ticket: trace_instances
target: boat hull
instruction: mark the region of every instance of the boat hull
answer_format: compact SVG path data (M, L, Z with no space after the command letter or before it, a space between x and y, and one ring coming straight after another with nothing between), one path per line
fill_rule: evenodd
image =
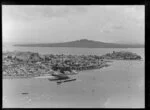
M77 79L69 79L67 80L59 81L56 83L62 83L66 82L75 81Z

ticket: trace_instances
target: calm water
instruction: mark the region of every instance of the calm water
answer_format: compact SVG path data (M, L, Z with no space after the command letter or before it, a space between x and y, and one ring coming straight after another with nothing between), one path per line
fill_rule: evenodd
M37 107L58 107L100 107L104 108L115 107L128 107L126 108L135 107L144 107L145 103L144 100L144 90L145 90L144 86L145 76L144 78L145 69L144 61L115 61L111 63L111 66L105 68L87 71L80 72L79 74L75 76L78 79L76 81L64 83L58 86L55 82L50 81L47 79L34 79L36 78L28 79L3 79L3 107ZM17 47L7 47L7 50L33 51L38 52L42 54L50 53L57 54L75 54L80 55L85 54L83 55L92 54L101 55L110 52L114 51L119 51L124 50L134 52L140 55L144 58L144 49L93 49L71 48L47 48ZM25 95L20 94L24 92L30 93ZM6 47L5 48L6 51Z
M109 48L62 48L64 47L60 48L54 47L53 48L47 47L22 47L9 45L7 44L8 45L3 44L3 51L11 51L15 50L22 51L26 51L37 52L41 54L64 54L69 55L67 54L76 55L101 55L115 51L129 51L137 53L143 57L144 57L144 48L125 48L127 49L121 48L113 48L115 49Z

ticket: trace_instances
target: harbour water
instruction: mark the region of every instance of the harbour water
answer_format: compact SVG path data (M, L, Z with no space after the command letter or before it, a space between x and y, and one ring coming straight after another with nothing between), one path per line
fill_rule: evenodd
M145 92L145 67L144 48L122 49L116 48L118 49L102 48L91 49L85 48L64 48L34 47L9 47L4 46L3 50L7 51L11 51L15 50L37 52L41 54L61 54L82 55L86 55L90 54L95 55L102 55L106 53L109 53L113 51L123 51L121 50L127 51L134 52L142 56L143 60L141 61L119 61L119 60L111 62L111 66L100 69L90 70L83 71L76 75L77 81L67 82L59 85L55 82L49 80L45 78L19 79L3 79L3 107L30 108L28 107L36 108L40 107L45 108L49 108L53 107L56 108L63 107L67 108L68 107L85 108L89 107L93 108L97 107L104 108L114 108L112 107L118 108L122 107L131 108L143 108L145 104L144 100ZM28 94L21 94L26 93Z

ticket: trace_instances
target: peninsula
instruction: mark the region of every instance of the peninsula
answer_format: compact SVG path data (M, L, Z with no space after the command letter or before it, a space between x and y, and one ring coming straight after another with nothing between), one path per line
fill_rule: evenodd
M4 52L3 55L3 74L4 78L6 77L10 77L14 78L18 77L19 78L23 77L24 78L29 78L37 76L47 75L51 75L54 71L59 71L65 74L64 71L69 71L73 70L80 71L94 69L100 69L100 68L109 66L110 65L106 62L110 62L110 59L117 60L138 60L142 59L139 55L129 52L117 52L109 53L105 55L100 56L94 55L62 55L64 54L58 55L49 54L45 55L40 55L39 53L27 52L19 52L16 51L12 52Z
M83 48L144 48L144 45L138 44L122 44L112 43L108 43L97 41L90 40L86 39L82 39L80 40L72 41L68 42L52 43L47 43L31 44L16 44L13 46L18 46L33 47L68 47Z
M108 53L104 55L101 56L102 59L106 59L117 60L141 60L142 59L141 56L140 56L135 53L123 51L117 52L113 51L112 53Z

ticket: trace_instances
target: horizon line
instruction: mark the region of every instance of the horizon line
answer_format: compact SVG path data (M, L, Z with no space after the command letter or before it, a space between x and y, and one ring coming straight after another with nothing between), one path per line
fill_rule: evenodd
M38 41L34 42L36 41L32 42L19 42L15 41L17 42L13 41L2 41L2 43L13 43L26 44L37 44L41 43L39 44L53 43L63 43L75 41L87 40L90 41L96 41L105 43L109 43L122 44L128 44L133 45L131 44L145 45L145 41L144 43L136 43L124 42L120 41L122 42L117 41L115 42L108 42L104 41L94 40L82 38L83 39L74 40L64 41L60 42L62 41L58 42L36 42Z

